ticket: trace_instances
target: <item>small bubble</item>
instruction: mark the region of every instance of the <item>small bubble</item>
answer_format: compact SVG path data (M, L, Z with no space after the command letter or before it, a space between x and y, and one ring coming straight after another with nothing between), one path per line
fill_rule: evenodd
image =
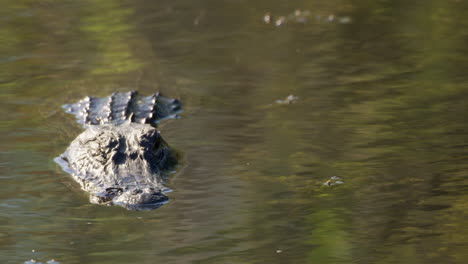
M283 16L280 17L276 20L275 25L279 27L280 26L284 25L286 22L286 18Z
M344 182L340 180L341 178L337 176L332 176L331 178L324 183L323 184L323 185L331 187L329 186L332 186L342 184L344 184Z
M343 24L347 24L351 22L352 21L350 17L342 17L338 19L339 23Z
M43 264L40 262L35 261L37 260L32 259L28 261L23 262L25 263L23 264Z
M295 96L291 94L289 95L284 99L286 100L276 100L276 103L281 104L289 104L296 103L299 98L298 96Z
M296 22L301 23L305 23L307 22L307 18L310 14L310 11L307 10L303 11L297 9L296 11L295 9L294 15Z
M271 15L269 12L265 14L263 18L263 21L267 24L269 24L271 21Z

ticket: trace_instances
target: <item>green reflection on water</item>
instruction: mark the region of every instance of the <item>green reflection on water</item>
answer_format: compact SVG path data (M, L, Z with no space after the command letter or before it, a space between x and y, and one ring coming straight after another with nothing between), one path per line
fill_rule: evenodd
M140 1L100 0L81 3L74 1L3 1L0 11L0 93L2 113L1 174L2 186L8 186L0 195L1 206L0 261L18 263L34 257L42 261L53 258L66 263L272 263L466 263L468 208L466 150L468 126L466 120L468 94L466 73L467 5L464 1L272 1ZM118 208L91 205L70 179L51 162L81 130L59 107L87 95L103 95L133 89L149 93L161 88L168 96L181 97L185 110L182 119L162 124L161 129L166 141L184 152L185 165L169 184L174 190L169 204L150 212L131 212ZM297 8L308 9L313 16L307 24L290 23L280 27L263 24L262 17L268 10L275 15L288 15ZM315 16L327 17L331 14L352 17L352 24L318 21ZM280 105L274 103L290 94L300 96L296 104ZM341 176L345 184L328 187L322 184L333 175Z
M91 74L107 74L111 73L118 74L136 70L140 68L142 64L135 58L130 44L132 44L127 41L132 39L132 32L135 31L128 22L133 14L132 10L128 8L123 8L119 6L118 1L91 1L88 6L87 10L83 11L86 15L80 21L81 24L80 29L86 34L85 38L92 41L92 45L96 48L95 54L99 54L94 60L96 64L92 67Z

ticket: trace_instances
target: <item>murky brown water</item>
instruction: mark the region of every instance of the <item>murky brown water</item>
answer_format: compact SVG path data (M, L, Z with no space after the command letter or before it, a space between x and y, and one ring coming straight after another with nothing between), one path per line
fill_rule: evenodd
M88 263L466 263L468 259L468 121L468 36L468 1L278 1L196 1L180 0L18 1L0 0L0 90L1 106L0 185L0 263L21 263L32 258L45 264L50 258L65 264ZM139 212L90 204L87 197L53 161L82 130L72 116L64 114L60 106L88 95L105 96L113 92L130 90L148 94L159 90L169 97L179 97L184 104L182 119L164 121L160 127L164 139L184 154L183 166L168 182L171 202L154 211ZM310 11L304 24L291 15L297 8ZM322 184L336 174L345 184L328 187ZM275 100L284 100L290 93L300 97L294 104L276 104ZM266 12L274 15L269 25L263 22ZM286 24L274 26L281 15L285 17Z

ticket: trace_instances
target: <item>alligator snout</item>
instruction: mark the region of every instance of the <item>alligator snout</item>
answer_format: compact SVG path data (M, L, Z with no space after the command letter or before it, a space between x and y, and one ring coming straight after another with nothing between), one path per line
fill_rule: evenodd
M112 203L118 205L134 210L154 209L159 207L168 201L168 197L159 190L155 190L152 188L147 188L143 190L141 189L136 189L130 190L119 195L113 198Z

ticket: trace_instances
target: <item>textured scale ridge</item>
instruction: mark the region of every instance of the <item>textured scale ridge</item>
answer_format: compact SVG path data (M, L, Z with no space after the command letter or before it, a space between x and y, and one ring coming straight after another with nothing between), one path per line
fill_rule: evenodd
M74 115L78 123L85 125L97 125L115 122L128 121L143 124L155 124L164 119L169 118L176 118L181 109L181 105L179 100L165 97L158 93L147 96L140 95L134 90L129 92L118 92L103 98L88 96L77 102L72 104L67 104L63 106L66 112Z
M111 108L112 109L110 119L113 120L126 120L129 115L128 111L128 107L131 100L134 95L134 92L130 91L132 92L120 93L113 93L111 96L113 99L112 103Z

